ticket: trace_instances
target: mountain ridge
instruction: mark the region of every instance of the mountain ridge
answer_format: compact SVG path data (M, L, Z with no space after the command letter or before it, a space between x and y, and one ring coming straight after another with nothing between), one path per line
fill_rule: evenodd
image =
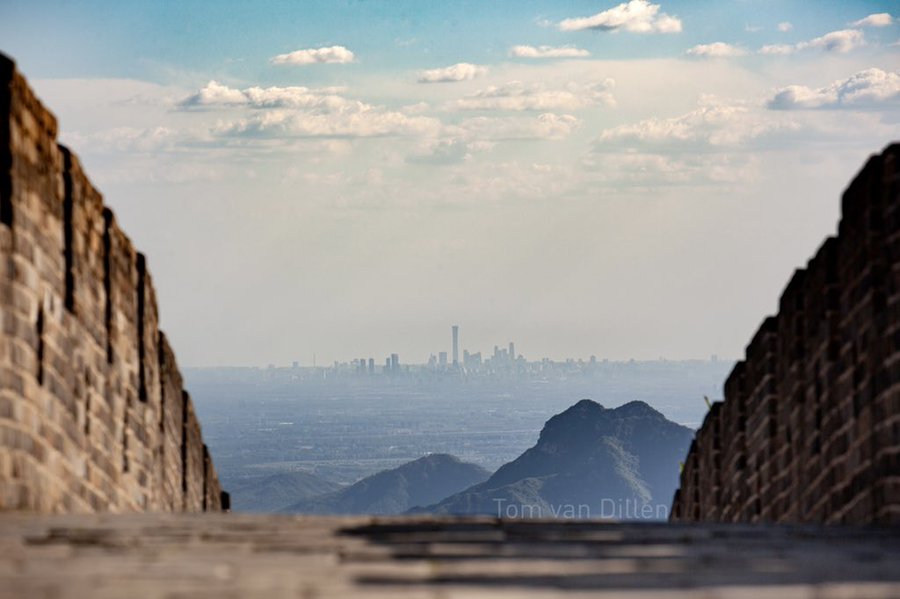
M262 513L277 512L301 498L307 498L322 495L339 490L341 486L308 472L298 471L296 472L283 472L251 480L230 482L232 509L236 511Z
M289 505L281 511L289 513L328 514L364 514L385 515L402 513L417 505L433 503L487 479L491 474L480 466L464 462L449 454L429 454L393 469L382 471L367 477L345 488L323 495L302 500Z
M562 513L578 512L578 517L616 517L631 504L638 507L656 504L652 511L656 518L665 500L665 510L678 483L679 461L686 451L694 434L691 429L667 420L665 416L644 402L632 401L616 408L606 408L592 400L584 399L548 420L541 431L537 443L511 462L503 465L487 480L434 504L412 510L419 513L514 515L523 513L547 517Z

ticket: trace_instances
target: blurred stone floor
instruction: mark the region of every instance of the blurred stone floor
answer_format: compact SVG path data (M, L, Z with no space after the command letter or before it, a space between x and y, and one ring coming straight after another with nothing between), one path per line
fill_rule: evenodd
M812 526L685 525L489 519L289 517L234 514L173 515L169 514L44 516L0 513L0 598L251 598L376 597L380 598L567 597L741 598L782 597L819 599L843 597L900 598L900 529L829 528Z

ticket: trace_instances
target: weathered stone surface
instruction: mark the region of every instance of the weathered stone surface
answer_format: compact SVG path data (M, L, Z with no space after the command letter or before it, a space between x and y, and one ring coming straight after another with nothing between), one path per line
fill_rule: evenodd
M894 144L870 159L842 196L842 216L836 237L826 239L806 268L796 271L782 295L778 314L765 320L726 383L723 409L710 411L685 462L680 489L672 509L673 521L881 523L900 523L900 339L900 145ZM722 439L721 451L716 451L716 436Z
M738 598L767 597L830 598L845 597L894 598L900 595L900 537L897 530L815 526L623 524L579 521L524 521L483 518L447 519L388 519L186 514L32 516L3 513L0 517L0 599L13 598L230 597L271 599L305 597L581 597Z
M189 401L183 398L182 384L173 353L158 328L158 307L146 260L134 248L71 151L56 144L57 120L42 106L10 60L0 54L0 333L0 510L28 510L45 512L219 509L220 491L212 460L204 450L201 430Z

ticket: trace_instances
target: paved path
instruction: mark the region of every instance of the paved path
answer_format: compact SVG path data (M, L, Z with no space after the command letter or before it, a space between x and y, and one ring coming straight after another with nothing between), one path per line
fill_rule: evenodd
M899 598L900 594L900 531L806 527L634 524L550 521L501 521L494 519L390 519L259 516L232 514L180 515L157 514L47 517L0 513L0 599L79 598L311 598L376 597L380 598L567 597L749 598L780 597L819 599L846 597Z

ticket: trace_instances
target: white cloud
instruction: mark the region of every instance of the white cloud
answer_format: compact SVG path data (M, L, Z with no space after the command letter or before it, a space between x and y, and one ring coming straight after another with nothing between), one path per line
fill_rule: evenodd
M580 121L573 115L563 114L546 113L533 117L476 117L464 120L458 126L462 136L483 141L563 139L568 136L580 125Z
M589 154L581 163L590 171L590 181L601 186L626 187L631 191L653 190L663 187L670 189L676 186L714 185L718 186L753 181L758 175L757 157L746 153L736 156L725 153L692 153L676 156L664 154L626 151L622 152L606 152Z
M189 108L218 106L233 109L253 109L254 112L243 118L219 122L212 130L213 134L220 137L271 138L334 137L362 137L435 134L442 126L437 119L416 115L428 109L427 104L410 106L399 112L339 95L346 89L336 87L317 89L302 87L251 87L240 91L212 81L207 86L178 102L180 107Z
M527 85L518 81L513 81L503 85L489 87L457 101L454 106L461 110L476 110L541 111L559 110L572 111L585 108L600 103L610 106L616 104L612 92L616 82L610 78L605 81L591 85L582 85L570 82L564 89L549 89L539 84Z
M794 138L806 129L791 117L761 110L759 104L703 96L695 110L669 118L650 118L601 131L582 163L594 183L605 186L653 189L659 187L710 185L719 186L752 181L758 177L758 158L764 150L783 147L785 137Z
M660 5L651 3L647 0L632 0L589 17L571 18L559 22L558 28L563 31L576 31L590 29L615 32L622 30L637 33L676 33L682 31L682 22L677 18L660 12Z
M215 135L226 137L261 138L352 137L370 137L416 135L432 135L438 132L441 126L440 122L433 118L417 116L408 116L400 112L386 110L366 105L365 109L327 114L279 109L255 114L247 118L220 123L212 130Z
M794 29L792 23L788 22L782 22L777 25L777 30L780 32L785 33L790 31Z
M836 81L827 86L816 89L798 85L788 86L777 91L767 104L769 108L786 110L793 109L832 108L855 108L870 107L900 101L900 72L887 72L877 68L870 68L855 74L847 79Z
M798 44L798 49L803 49L807 47L811 48L844 53L864 44L865 40L864 35L861 31L853 29L848 29L828 33L820 37L807 42Z
M313 89L302 87L271 87L267 88L253 87L243 91L247 97L249 105L256 108L276 108L280 107L314 109L328 111L345 110L348 105L356 107L363 106L360 102L342 97L338 94L346 90L342 88L335 88Z
M857 21L850 23L850 26L858 28L863 27L883 27L890 26L894 20L892 16L888 13L875 13Z
M474 79L487 73L487 68L483 66L467 63L458 63L447 67L439 68L422 71L417 82L424 83L455 82Z
M572 115L547 112L536 116L479 116L465 119L456 124L444 126L437 137L423 139L415 152L406 158L407 162L427 164L450 164L466 161L475 153L488 151L494 149L498 143L509 141L553 141L565 139L581 125L580 119Z
M402 106L401 109L404 113L409 114L421 114L430 110L431 106L429 103L422 101L416 103Z
M716 42L709 44L701 44L687 50L686 54L697 57L708 58L724 58L744 56L747 52L743 49L723 42Z
M680 151L694 151L719 147L745 148L750 142L783 132L796 131L800 126L792 121L771 118L767 115L754 113L750 106L740 103L723 101L710 97L705 97L698 108L680 116L669 118L651 118L631 124L622 125L603 131L596 140L595 149L599 151L622 148L661 149Z
M195 93L181 100L178 104L183 107L200 106L237 106L247 104L248 100L246 95L241 90L230 88L213 80L211 80L206 86Z
M800 42L793 45L780 44L763 46L760 50L760 54L785 55L808 49L816 49L828 52L846 53L865 44L865 37L862 31L855 29L848 29L830 32L822 36L809 41Z
M338 95L346 89L334 87L317 89L302 87L253 87L242 90L231 88L211 80L205 87L178 102L178 106L185 108L221 107L284 108L308 109L326 112L333 112L351 109L364 109L367 105L358 101L345 98Z
M482 91L450 107L467 109L537 111L544 113L536 117L503 117L489 116L466 119L455 125L445 125L436 118L424 116L432 107L424 101L395 110L344 97L342 88L311 89L304 87L252 87L240 90L213 81L195 93L181 100L179 106L186 108L220 107L244 112L240 118L223 119L207 132L215 138L271 139L380 137L385 136L413 136L431 139L424 150L411 158L412 162L448 161L466 156L476 142L509 139L557 139L567 136L578 124L578 118L565 114L555 114L551 111L569 111L593 105L599 102L612 103L612 79L593 85L569 84L565 89L549 90L538 85L528 86L516 82ZM436 140L462 138L468 145L463 153L460 145Z
M772 45L764 45L759 51L760 54L771 55L786 55L793 54L797 49L794 45L784 44L776 44Z
M526 58L577 58L590 56L590 51L572 47L556 47L544 45L536 47L525 45L518 45L510 49L509 54L511 57Z
M302 49L290 53L278 55L270 59L270 63L274 65L305 65L321 63L334 63L341 64L350 63L355 61L355 56L353 52L342 46L333 46L311 49Z
M415 152L406 158L406 162L417 164L442 165L461 163L469 159L471 155L469 145L464 139L436 139L434 140L429 140L425 143Z

